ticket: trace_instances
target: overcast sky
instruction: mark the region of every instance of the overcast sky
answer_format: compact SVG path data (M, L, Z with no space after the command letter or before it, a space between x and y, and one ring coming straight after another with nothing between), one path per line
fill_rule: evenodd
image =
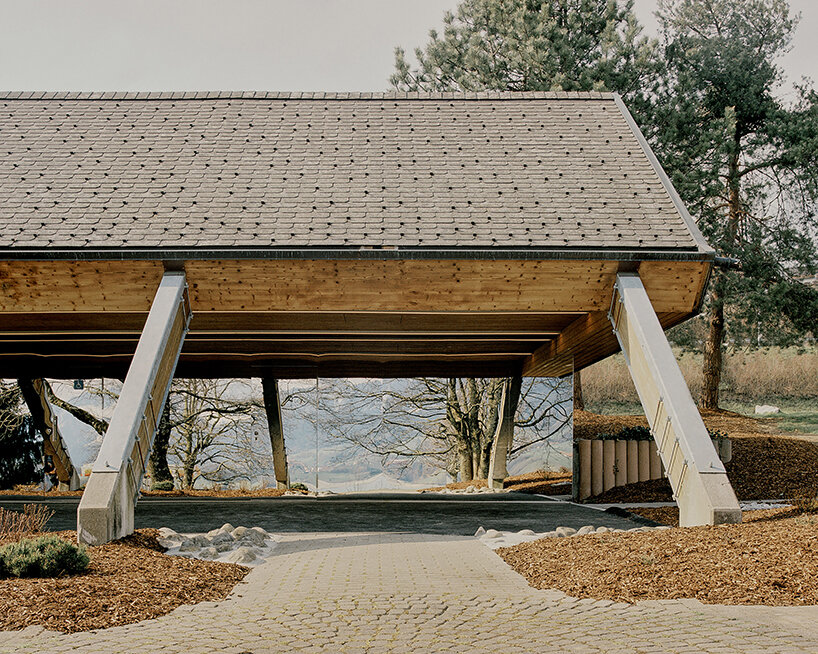
M426 42L429 29L441 26L444 12L457 6L457 0L0 0L0 90L285 90L370 91L387 89L396 44L409 50ZM801 76L818 77L818 0L791 0L792 8L803 15L792 52L783 62L788 74L797 81ZM637 13L650 30L655 30L654 0L636 0Z

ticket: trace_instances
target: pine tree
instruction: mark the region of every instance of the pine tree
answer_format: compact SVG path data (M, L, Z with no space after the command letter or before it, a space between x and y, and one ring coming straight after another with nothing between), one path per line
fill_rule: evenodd
M42 442L34 427L31 417L24 411L22 395L17 384L0 383L0 489L9 489L18 484L29 484L39 481L39 472Z
M775 94L783 75L776 60L787 51L796 25L785 0L662 0L658 13L664 36L664 76L654 98L653 112L645 126L666 169L709 242L723 255L740 260L741 270L717 270L711 281L707 302L708 333L704 349L704 385L700 402L703 408L718 409L723 347L727 336L736 343L751 341L784 345L818 326L818 292L798 282L798 278L816 271L815 210L818 193L818 104L815 90L800 86L797 101L788 104Z

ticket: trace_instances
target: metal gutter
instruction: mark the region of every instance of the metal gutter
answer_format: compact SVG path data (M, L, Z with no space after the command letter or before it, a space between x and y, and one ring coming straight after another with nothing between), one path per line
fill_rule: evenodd
M18 260L37 261L92 261L141 260L175 262L189 260L360 260L458 260L595 260L618 261L690 261L713 262L716 252L693 250L649 250L631 249L609 250L573 248L569 249L457 248L430 248L392 249L378 248L257 248L122 248L68 249L50 248L30 249L0 249L0 261Z

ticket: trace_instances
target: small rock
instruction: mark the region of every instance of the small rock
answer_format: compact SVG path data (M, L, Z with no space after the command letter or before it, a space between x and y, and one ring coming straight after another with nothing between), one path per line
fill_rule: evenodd
M205 535L201 534L195 534L188 539L198 547L206 547L211 544L209 539Z
M172 529L167 527L163 527L158 530L160 536L164 538L180 538L182 536Z
M242 537L239 540L243 543L250 543L264 548L265 544L266 538L262 535L258 532L253 530L246 530ZM269 534L267 538L270 538Z
M492 493L493 491L494 490L488 487L481 487L478 492L483 493Z
M473 485L469 485L465 490L465 492L469 493L473 493L477 490Z
M587 525L582 527L578 530L576 535L586 535L592 533L594 533L595 529L593 525Z
M245 534L249 531L246 527L239 526L234 529L231 533L234 539L239 540L243 538Z
M229 532L221 530L217 530L215 534L211 535L214 532L209 532L208 535L209 542L208 545L218 546L225 543L233 545L231 544L235 542L233 535Z
M223 541L213 545L216 551L221 553L226 552L233 549L234 545L234 541Z
M208 547L202 549L198 554L197 558L205 559L206 560L210 560L218 558L219 553L217 549L213 547Z
M532 536L536 536L536 534L533 530L529 529L523 529L518 532L519 535Z
M500 532L494 529L490 529L485 532L485 538L489 538L492 539L501 537L502 535Z
M226 523L220 528L223 530L227 532L232 532L235 528L232 524L228 523Z
M552 538L557 537L557 532L555 531L549 531L551 532L546 532L541 534L542 539L543 538Z
M755 405L755 415L771 415L775 414L780 413L780 408L776 406L772 405Z
M672 527L661 525L663 526L658 526L654 528L655 531L659 531L670 530L671 528Z
M238 564L254 562L257 558L256 553L251 548L243 547L239 547L224 558L225 561Z
M260 527L253 527L249 530L261 535L263 539L267 539L272 538L271 534L262 528Z
M202 546L196 543L193 538L187 538L182 541L179 547L179 552L190 552L200 550Z
M604 526L599 526L595 531L596 534L600 534L607 533L611 531L613 531L609 528Z
M556 528L556 532L559 537L567 537L575 535L577 532L577 530L570 527L561 526Z
M479 526L474 535L474 536L478 538L486 534L487 533L483 526Z

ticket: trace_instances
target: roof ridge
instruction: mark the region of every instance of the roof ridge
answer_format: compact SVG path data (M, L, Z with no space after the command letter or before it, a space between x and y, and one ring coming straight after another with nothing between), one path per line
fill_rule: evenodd
M153 91L127 92L109 91L0 91L0 100L65 100L70 101L93 100L148 100L152 101L163 100L179 101L184 100L401 100L428 100L433 101L450 100L611 100L615 94L606 92L560 91L495 91L465 92L305 92L247 91L191 91L181 92Z

